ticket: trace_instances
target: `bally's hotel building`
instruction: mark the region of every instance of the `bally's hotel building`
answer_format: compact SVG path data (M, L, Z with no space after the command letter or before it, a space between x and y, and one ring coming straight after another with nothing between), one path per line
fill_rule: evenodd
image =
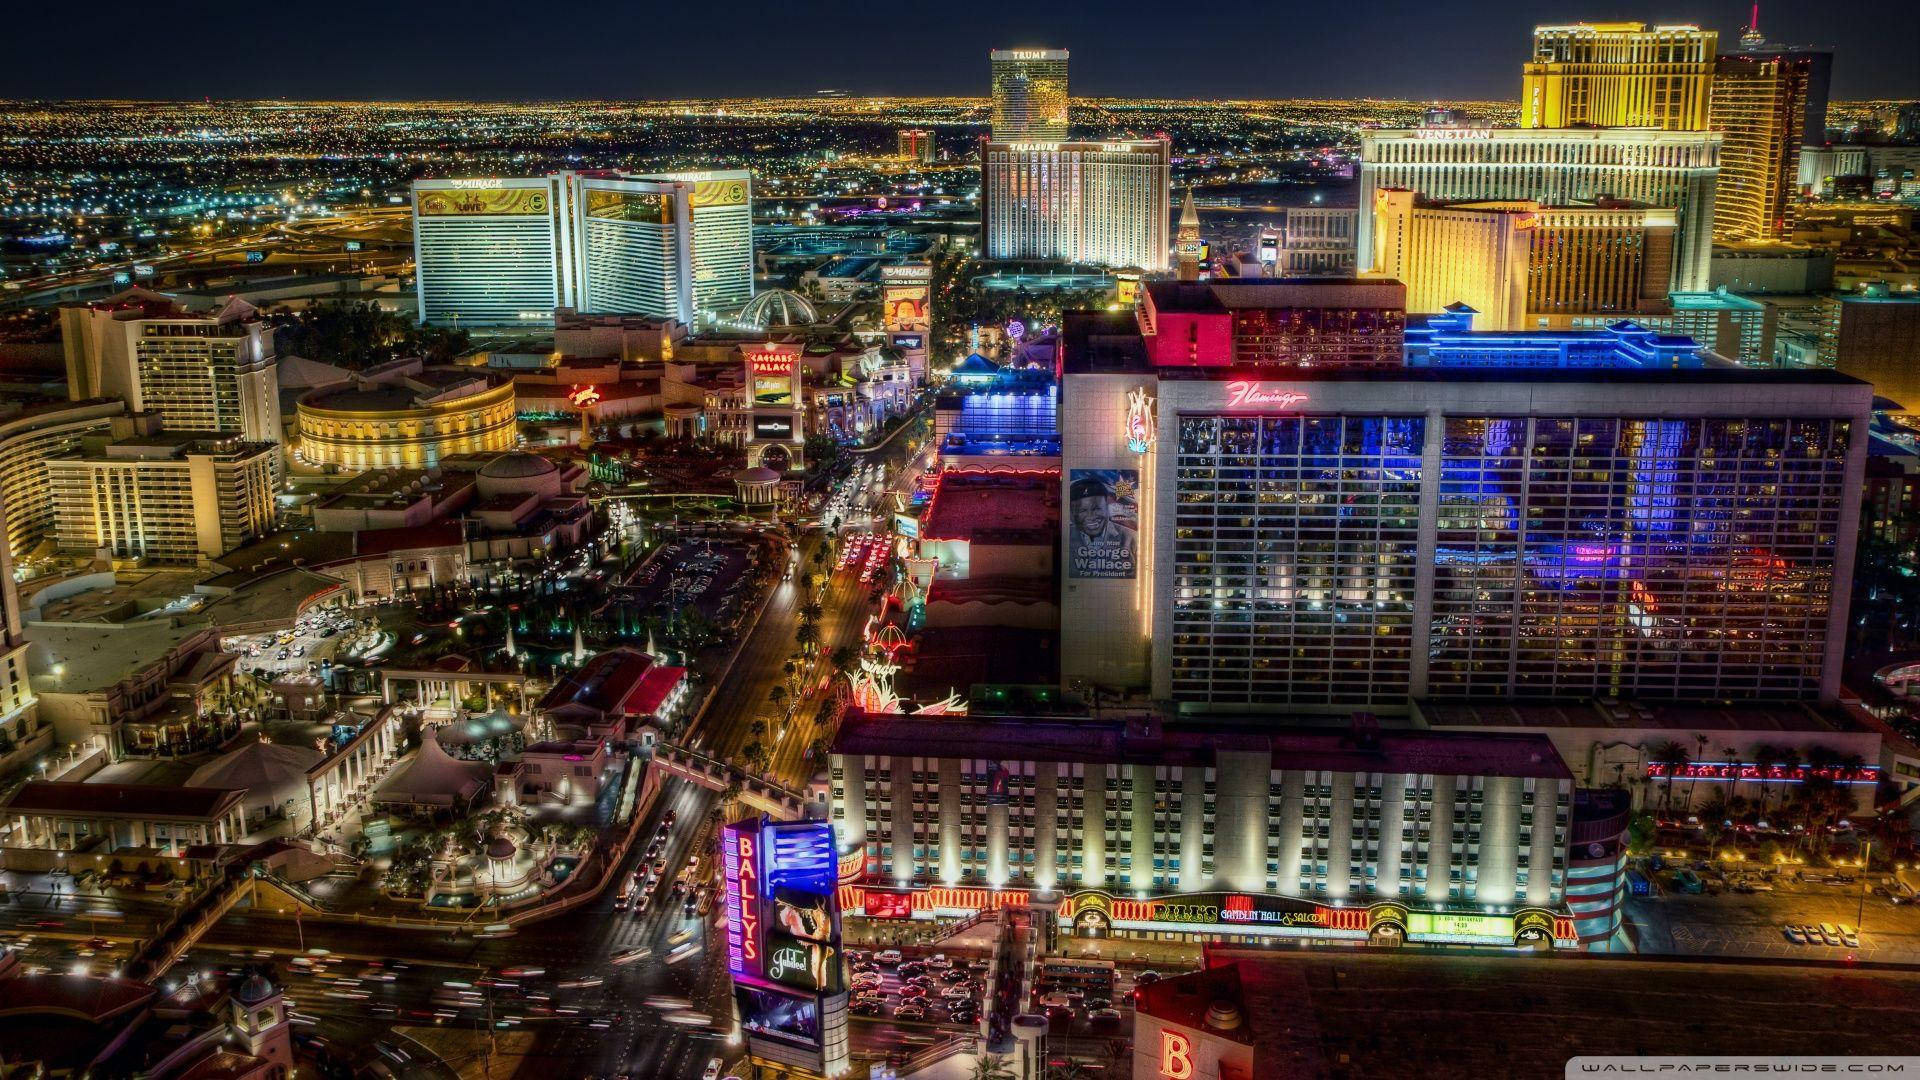
M1074 315L1063 332L1063 684L1139 690L1179 712L1404 713L1423 701L1634 699L1701 702L1832 701L1837 693L1872 387L1832 371L1743 369L1678 339L1643 330L1478 332L1404 323L1394 281L1150 283L1136 312Z
M639 176L613 172L561 172L538 178L421 180L413 183L412 200L420 320L433 325L551 325L556 306L591 314L636 314L694 325L700 315L738 308L753 296L751 173L736 170Z

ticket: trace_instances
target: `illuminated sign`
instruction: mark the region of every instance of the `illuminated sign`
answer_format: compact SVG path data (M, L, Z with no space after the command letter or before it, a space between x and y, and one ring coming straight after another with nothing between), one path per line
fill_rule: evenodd
M465 216L533 216L547 213L549 206L548 193L544 189L526 188L468 187L462 183L461 190L422 190L417 192L417 214L424 217Z
M1414 134L1417 139L1429 141L1462 141L1486 139L1490 138L1492 133L1490 128L1423 128L1414 130Z
M591 218L667 224L673 222L672 196L655 193L590 188L584 192L585 215Z
M1434 912L1411 912L1407 918L1409 936L1413 937L1442 935L1452 937L1512 938L1515 920L1511 916L1472 915Z
M1764 767L1753 763L1715 762L1689 762L1676 765L1658 761L1648 761L1645 767L1646 776L1653 779L1704 780L1715 782L1749 781L1775 783L1803 783L1816 778L1839 784L1877 784L1879 777L1878 766L1865 764L1828 766L1771 764Z
M753 403L760 406L793 404L795 397L795 383L799 365L800 346L769 343L746 352L745 357L753 382Z
M925 346L925 338L923 334L917 333L896 333L891 336L890 343L896 348L907 351L923 350Z
M360 252L363 248L363 242L358 240L348 240L343 243L343 247L344 251L349 253Z
M465 178L448 181L454 188L466 190L485 189L496 186L499 181L493 178Z
M1155 413L1155 400L1143 386L1130 392L1127 398L1126 430L1129 450L1137 454L1145 454L1154 446L1157 438L1157 427Z
M912 915L912 892L893 892L867 888L864 893L864 912L868 918L898 919L910 919Z
M883 326L889 332L924 332L930 329L929 298L930 288L923 284L901 286L890 283L883 285Z
M711 207L743 206L749 203L748 181L743 178L734 179L702 180L695 183L688 197L689 206L695 209Z
M1161 1037L1160 1073L1167 1080L1191 1080L1194 1074L1194 1066L1192 1058L1192 1044L1186 1035L1163 1029Z
M837 886L838 872L831 825L823 822L769 823L762 834L769 837L767 881L774 889L795 889L823 895L831 894Z
M595 385L574 385L568 393L568 401L573 407L583 409L597 404L602 401L602 396Z
M1227 383L1228 407L1271 408L1291 408L1308 400L1308 394L1291 390L1269 388L1261 384L1247 381L1235 381Z
M757 820L726 827L722 839L723 878L728 920L728 952L729 968L735 975L758 976L763 973L761 962L761 871Z
M925 263L903 263L883 266L880 271L881 280L886 283L927 284L931 282L931 266Z
M764 415L756 414L753 419L753 439L760 440L792 441L794 433L794 423L791 415L784 414L774 415Z

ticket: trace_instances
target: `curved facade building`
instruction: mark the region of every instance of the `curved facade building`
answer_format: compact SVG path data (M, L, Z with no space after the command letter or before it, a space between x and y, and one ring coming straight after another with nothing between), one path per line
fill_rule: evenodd
M297 405L300 437L299 458L309 465L333 465L353 470L388 467L431 468L450 455L497 452L512 449L516 441L515 395L512 384L461 371L422 371L387 382L371 383L365 381L317 390L303 397Z

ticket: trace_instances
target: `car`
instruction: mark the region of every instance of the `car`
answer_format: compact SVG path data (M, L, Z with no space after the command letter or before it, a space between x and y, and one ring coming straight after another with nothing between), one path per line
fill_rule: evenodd
M857 974L862 973L878 973L878 966L869 960L852 960L850 964L850 970Z
M975 995L975 990L968 986L958 985L949 987L941 992L941 998L949 1000L969 1000Z
M719 1080L724 1061L719 1058L711 1058L703 1072L703 1080Z
M850 980L850 986L856 990L877 988L883 984L883 978L876 972L856 972Z
M664 816L662 820L662 827L669 829L677 822L677 812L669 810Z
M964 969L952 968L941 973L938 977L939 981L951 984L968 981L971 977L970 972Z
M1808 944L1807 935L1799 926L1792 924L1783 924L1782 929L1785 936L1792 944Z
M918 986L909 984L901 987L898 992L900 997L905 1000L910 1000L919 998L923 998L927 995L927 991L923 988Z
M643 947L636 947L623 950L614 954L610 959L610 963L617 965L629 964L646 958L651 955L651 950Z
M873 954L872 960L881 965L897 965L902 963L903 955L898 949L887 949Z
M909 1002L900 1006L894 1010L893 1018L897 1020L927 1020L929 1011L922 1005Z
M656 875L663 875L666 867L665 859L656 859L650 866L651 871Z
M1849 924L1842 923L1837 925L1836 929L1842 943L1849 948L1860 948L1860 940L1857 930Z
M907 961L898 965L898 974L903 977L916 976L929 971L924 961L914 961Z
M1801 928L1811 944L1837 944L1837 941L1827 941L1817 925L1813 924L1802 924Z
M1148 985L1158 981L1161 977L1156 971L1150 970L1143 970L1134 977L1135 986Z
M381 1040L377 1040L372 1044L375 1051L388 1061L396 1065L404 1066L411 1061L411 1057L407 1052L392 1044Z
M1822 923L1817 926L1821 936L1831 945L1841 945L1841 934L1836 924Z
M931 975L920 974L902 980L903 985L912 985L928 991L934 990L937 984Z
M936 953L926 959L925 963L928 968L936 970L944 970L952 967L952 962L943 953Z
M1097 1030L1103 1030L1114 1031L1120 1029L1122 1022L1122 1015L1118 1010L1110 1008L1102 1008L1090 1011L1088 1018L1091 1027Z
M1096 1011L1113 1007L1110 998L1096 996L1092 996L1085 999L1083 1006L1090 1011Z
M880 1000L871 998L853 1000L849 1006L849 1013L860 1016L877 1016L882 1013L884 1006Z

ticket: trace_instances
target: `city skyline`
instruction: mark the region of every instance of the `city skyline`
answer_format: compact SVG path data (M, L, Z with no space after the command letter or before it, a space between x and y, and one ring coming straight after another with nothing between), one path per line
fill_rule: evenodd
M1506 63L1482 62L1523 55L1535 24L1602 19L1641 19L1654 24L1693 23L1719 31L1730 49L1749 14L1745 4L1600 10L1587 3L1541 7L1489 0L1441 19L1425 6L1393 2L1362 24L1333 9L1283 11L1231 3L1157 22L1148 35L1123 6L1068 3L1038 15L1025 8L988 3L963 25L946 25L941 14L895 10L838 19L769 10L727 22L723 34L699 12L670 10L602 19L591 37L570 33L567 23L529 25L501 4L482 4L460 25L400 26L372 5L350 0L322 25L251 26L248 47L274 63L210 65L183 71L160 51L107 66L71 66L60 44L80 28L58 9L16 15L16 60L0 78L0 97L21 100L471 100L475 101L662 100L807 94L829 88L867 96L978 95L986 78L987 52L994 47L1065 47L1075 52L1075 92L1084 97L1125 96L1199 100L1361 96L1412 99L1505 100L1518 97L1519 79ZM1761 10L1760 29L1773 41L1832 48L1840 56L1834 94L1843 100L1920 96L1920 82L1901 43L1920 38L1920 11L1892 9L1869 21L1833 22L1811 5L1778 5ZM511 63L513 57L557 52L573 56L562 84L548 66ZM130 4L88 10L93 26L141 14ZM644 65L630 62L647 41L673 41L673 48L646 52ZM792 63L741 64L740 56L784 56ZM1259 40L1271 33L1273 63L1259 63ZM385 29L375 37L364 29L376 17ZM221 16L215 5L202 5L205 18Z

